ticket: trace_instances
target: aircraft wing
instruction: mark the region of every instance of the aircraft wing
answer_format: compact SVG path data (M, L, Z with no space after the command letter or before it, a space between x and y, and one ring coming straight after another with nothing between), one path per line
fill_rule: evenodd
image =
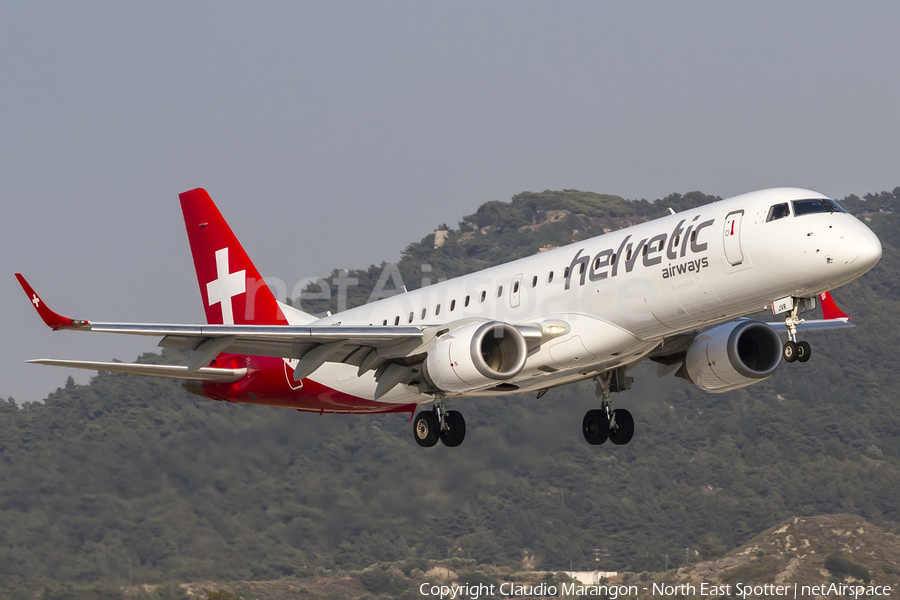
M162 337L158 345L162 347L184 349L192 351L185 373L196 373L220 353L226 351L240 354L299 359L300 363L295 370L296 379L306 377L326 361L347 363L359 366L361 373L376 367L386 359L404 357L436 334L413 326L386 327L376 326L361 327L321 326L218 325L181 325L134 323L105 323L67 318L49 309L20 273L16 276L43 321L54 330L74 330ZM95 363L106 367L79 367L73 364L63 366L108 370L123 370L122 363ZM60 360L51 364L62 366Z

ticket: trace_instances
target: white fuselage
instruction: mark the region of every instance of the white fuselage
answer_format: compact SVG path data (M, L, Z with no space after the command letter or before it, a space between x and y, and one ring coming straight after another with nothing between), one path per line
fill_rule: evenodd
M588 377L609 369L637 362L667 337L762 311L783 297L810 297L845 284L871 269L881 256L881 246L876 236L860 221L844 212L819 212L767 220L773 206L799 200L827 198L816 192L788 187L750 193L696 208L354 308L316 321L316 325L438 325L465 320L496 320L516 325L557 326L561 333L530 354L520 375L509 382L511 392L537 390ZM358 378L355 366L327 363L311 378L337 390L368 399L374 398L375 382L372 372ZM432 398L402 384L380 399L384 403L430 402ZM496 395L497 389L473 392Z

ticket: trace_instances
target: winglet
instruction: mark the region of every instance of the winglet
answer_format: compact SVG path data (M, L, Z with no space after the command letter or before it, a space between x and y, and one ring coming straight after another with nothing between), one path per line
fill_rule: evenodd
M819 295L824 319L829 320L839 319L841 320L850 321L850 317L838 308L829 291L824 293Z
M90 322L81 320L76 320L65 317L49 309L43 301L20 273L15 273L17 279L45 324L54 330L69 329L90 328Z

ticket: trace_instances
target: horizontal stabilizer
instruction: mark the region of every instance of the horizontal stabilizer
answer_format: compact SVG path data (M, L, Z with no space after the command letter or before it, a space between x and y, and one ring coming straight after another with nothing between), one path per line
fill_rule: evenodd
M90 370L115 372L186 380L209 381L225 383L237 381L245 376L247 372L247 368L233 369L204 367L194 371L189 371L187 366L169 365L136 364L130 363L47 359L32 359L24 362L38 364Z

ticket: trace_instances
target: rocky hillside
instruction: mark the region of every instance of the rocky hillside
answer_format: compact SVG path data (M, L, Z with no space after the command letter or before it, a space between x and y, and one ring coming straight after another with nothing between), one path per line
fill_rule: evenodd
M663 580L674 584L706 582L712 584L794 584L814 586L836 582L890 585L896 593L900 584L900 538L855 515L840 514L805 517L794 517L762 533L717 559L683 566Z

